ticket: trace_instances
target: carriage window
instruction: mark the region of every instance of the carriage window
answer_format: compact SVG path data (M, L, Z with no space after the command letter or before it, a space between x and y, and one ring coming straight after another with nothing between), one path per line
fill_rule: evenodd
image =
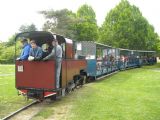
M97 53L96 51L97 55L97 60L102 60L103 56L103 52L101 48L97 48Z
M82 50L82 44L81 43L77 43L77 50Z
M96 47L94 43L92 42L84 41L80 41L82 42L76 42L75 45L75 58L77 55L78 59L95 59L96 57L95 58L96 52Z

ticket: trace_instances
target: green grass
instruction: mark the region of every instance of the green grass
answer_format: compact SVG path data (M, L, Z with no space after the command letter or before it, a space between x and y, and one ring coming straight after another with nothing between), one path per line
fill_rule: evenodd
M160 120L160 70L155 70L155 68L160 68L160 64L153 66L146 66L141 68L133 69L126 71L119 72L119 73L112 76L96 82L88 84L81 89L79 89L69 95L65 97L60 101L57 101L53 104L49 104L36 115L32 120L41 120L52 117L61 120L61 119L72 120Z
M119 73L112 76L96 82L85 85L83 88L79 89L58 101L51 103L46 103L45 107L36 115L33 118L33 120L43 120L48 118L62 120L62 119L71 120L160 120L160 94L159 96L160 90L160 70L155 68L160 68L160 64L153 66L146 66L141 68L133 69L126 71L119 72ZM23 106L29 103L21 96L17 96L17 92L15 88L14 65L0 65L0 108L0 118L1 118ZM7 76L3 76L5 74L12 74Z
M22 96L18 96L17 93L17 91L15 87L15 78L14 73L15 69L14 65L0 65L0 118L1 118L20 108L25 105L29 103L25 100L24 99Z
M0 74L12 74L10 73L14 74L15 69L14 65L1 65L0 63Z

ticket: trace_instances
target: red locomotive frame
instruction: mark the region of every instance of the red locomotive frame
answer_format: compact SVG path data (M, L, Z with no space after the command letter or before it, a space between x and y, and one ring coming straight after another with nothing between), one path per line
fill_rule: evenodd
M78 78L82 78L82 72L84 76L84 74L85 68L86 70L86 65L87 63L85 59L74 59L74 54L73 41L69 39L65 39L63 36L57 35L57 38L63 38L63 41L59 40L60 45L62 42L65 43L65 56L62 61L62 67L61 71L60 84L61 88L60 89L56 89L55 70L55 60L43 61L16 61L16 87L20 92L21 93L25 95L29 98L34 98L42 100L46 97L50 96L55 95L60 91L61 94L62 90L66 91L70 91L73 85L74 87L76 83L79 84L76 76L80 76ZM52 36L51 33L47 32L30 32L32 33L28 33L28 36L24 36L29 38L31 37L35 39L36 40L37 35L41 36L41 34L43 34L47 36L45 37ZM20 35L20 37L24 37L22 33L16 36L17 39ZM56 37L55 33L52 37ZM25 32L24 35L26 34ZM35 38L33 37L36 36Z

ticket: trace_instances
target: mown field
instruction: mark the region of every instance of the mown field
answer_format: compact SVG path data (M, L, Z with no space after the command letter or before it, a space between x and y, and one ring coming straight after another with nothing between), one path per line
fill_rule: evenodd
M110 77L104 79L96 82L85 85L82 89L79 89L69 95L65 97L61 100L49 105L40 111L32 120L45 120L43 119L52 120L52 119L59 120L115 120L160 120L160 68L160 64L158 64L154 66L146 66L141 68L133 69L127 71L123 71Z
M18 96L17 94L17 90L15 88L15 72L14 74L15 69L14 65L0 65L0 118L1 118L23 106L29 103L21 96Z
M133 69L127 71L123 71L102 80L91 83L85 85L80 89L78 89L68 95L57 101L48 103L45 107L40 110L40 112L33 117L32 120L160 120L160 94L159 96L160 90L160 64L152 66L146 66L141 68ZM1 90L0 99L0 118L28 103L23 97L17 96L17 92L15 88L14 77L14 66L7 65L0 65L0 92Z

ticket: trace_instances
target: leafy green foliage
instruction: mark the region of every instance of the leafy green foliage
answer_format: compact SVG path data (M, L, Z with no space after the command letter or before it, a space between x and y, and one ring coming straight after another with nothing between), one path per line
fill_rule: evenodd
M157 56L159 56L160 58L160 37L158 38L157 47Z
M9 38L8 42L5 43L5 45L9 47L9 46L13 46L15 42L15 38L16 34L13 35Z
M75 24L77 21L75 13L72 13L74 12L67 10L69 9L61 9L63 10L59 10L55 11L54 10L44 11L40 11L40 14L43 14L46 19L46 22L44 23L43 30L47 31L51 31L51 32L60 34L66 36L64 37L75 38Z
M15 44L15 40L16 32L15 34L11 36L7 42L1 42L0 45L0 64L6 64L10 63L8 64L14 63L15 59L16 59L15 56L15 46L14 42ZM33 24L29 25L22 25L19 30L20 30L20 32L34 31L37 30L36 26ZM20 54L21 50L20 46L22 45L18 42L16 44L17 48L16 46L16 55L18 56L16 56L17 58Z
M154 31L154 29L142 15L138 8L135 6L130 5L128 1L126 0L122 0L118 5L107 14L105 21L100 29L100 34L99 41L104 43L110 45L117 47L127 48L132 49L142 49L147 50L156 49L157 38L158 36Z
M11 47L4 47L1 52L0 59L0 63L4 63L2 64L7 63L13 63L15 59L14 56L15 55L14 46L9 46Z
M98 37L98 29L95 17L96 17L94 10L89 6L85 4L78 9L77 14L73 13L74 12L67 10L69 9L64 9L55 11L53 10L45 11L41 11L40 14L42 14L45 16L46 20L45 24L44 22L43 30L50 31L54 33L57 33L63 35L72 39L81 40L92 40L92 41L97 39Z
M81 20L80 21L79 23L76 23L76 32L77 30L76 34L77 40L80 40L93 41L97 40L98 36L98 28L97 24L96 17L95 13L91 6L89 6L85 4L83 5L78 9L77 14L77 18Z
M128 49L151 50L157 50L160 56L160 40L158 37L157 33L154 32L154 27L151 25L149 23L142 15L142 14L139 9L135 6L130 4L127 0L121 0L121 2L113 9L108 13L106 17L104 22L100 28L98 28L96 19L96 15L92 7L86 4L82 5L78 10L77 13L73 13L73 12L67 9L58 10L40 11L39 13L43 15L46 19L46 21L43 26L43 30L48 31L50 31L54 33L57 33L69 38L80 41L82 40L89 41L95 41L98 39L99 42L102 43L115 47L128 48ZM0 43L0 63L13 63L14 55L13 57L14 52L14 48L13 46L14 44L15 34L9 38L8 42L2 43ZM37 30L36 26L33 24L29 25L22 25L19 29L20 32L35 31ZM17 48L18 54L16 55L20 54L20 45L18 42Z
M14 46L15 38L15 34L8 40L10 41L6 42L0 43L0 64L9 64L14 63L15 57L15 44ZM16 45L17 46L16 49L16 53L19 57L21 50L20 45L21 47L20 42L17 42Z
M37 30L36 26L33 24L29 25L21 25L21 27L19 29L20 32L24 32L35 31Z

